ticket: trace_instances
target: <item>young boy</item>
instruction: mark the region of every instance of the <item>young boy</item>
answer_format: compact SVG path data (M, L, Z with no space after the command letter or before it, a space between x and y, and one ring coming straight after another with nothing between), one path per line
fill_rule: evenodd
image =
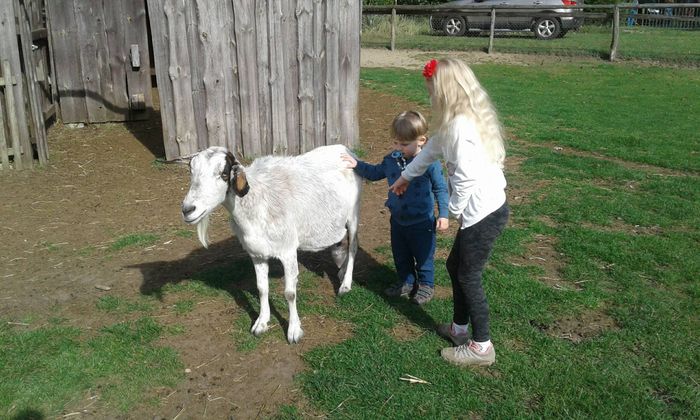
M434 292L434 255L436 244L436 229L442 231L448 229L448 194L447 187L439 162L434 162L423 175L413 179L405 194L399 196L389 191L386 204L391 214L391 246L399 282L385 290L387 296L406 296L419 305L425 304L432 299ZM421 150L427 139L427 123L420 113L413 111L406 111L395 117L391 127L391 134L394 141L394 151L386 156L381 163L374 165L359 161L348 155L344 155L343 159L363 178L374 181L386 178L390 186L398 179L405 168ZM435 216L435 200L438 204L438 218L436 223Z

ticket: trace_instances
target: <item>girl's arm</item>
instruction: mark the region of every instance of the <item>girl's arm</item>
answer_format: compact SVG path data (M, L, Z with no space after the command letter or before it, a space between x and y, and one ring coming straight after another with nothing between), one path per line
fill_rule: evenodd
M390 191L400 196L405 192L408 187L409 182L418 176L422 175L431 164L442 156L442 153L436 139L431 139L418 155L414 158L412 162L406 166L400 177L389 187Z
M401 177L405 178L409 182L415 178L424 174L431 164L442 157L442 151L438 143L437 139L431 139L422 150L405 169L402 173Z

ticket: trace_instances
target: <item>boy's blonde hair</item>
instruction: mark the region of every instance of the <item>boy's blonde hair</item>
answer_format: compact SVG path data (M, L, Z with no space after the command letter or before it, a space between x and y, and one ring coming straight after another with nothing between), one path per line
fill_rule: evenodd
M487 93L483 88L470 68L460 60L448 58L439 60L432 76L433 88L432 118L435 131L440 132L446 129L455 116L463 115L474 121L479 132L485 150L495 163L502 167L505 159L505 150L502 129L496 112Z
M391 125L390 131L393 139L404 142L411 142L416 140L420 137L426 135L428 128L425 118L418 111L404 111L395 117Z

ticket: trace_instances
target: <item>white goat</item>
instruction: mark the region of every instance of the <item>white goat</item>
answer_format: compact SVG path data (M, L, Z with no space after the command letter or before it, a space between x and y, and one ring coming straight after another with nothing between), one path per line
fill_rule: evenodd
M297 343L304 336L296 306L296 294L298 273L297 250L317 251L334 246L333 257L340 270L339 276L342 280L338 293L343 294L351 289L354 259L358 248L357 233L359 218L359 203L362 180L341 161L341 153L352 154L344 145L323 146L296 157L261 157L245 168L224 147L211 147L198 153L190 160L191 186L182 204L182 212L185 223L196 224L200 242L207 248L209 214L221 203L231 215L230 224L236 236L253 260L260 300L260 314L250 331L257 336L266 331L270 320L268 273L268 258L278 258L284 266L285 294L289 309L288 343ZM347 250L341 243L347 237Z

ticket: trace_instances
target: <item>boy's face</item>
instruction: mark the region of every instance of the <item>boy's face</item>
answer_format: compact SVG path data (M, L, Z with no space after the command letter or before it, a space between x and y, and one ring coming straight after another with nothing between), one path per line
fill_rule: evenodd
M394 140L394 146L395 150L400 151L405 158L409 158L413 157L419 153L426 140L424 136L422 136L417 139L412 141Z

